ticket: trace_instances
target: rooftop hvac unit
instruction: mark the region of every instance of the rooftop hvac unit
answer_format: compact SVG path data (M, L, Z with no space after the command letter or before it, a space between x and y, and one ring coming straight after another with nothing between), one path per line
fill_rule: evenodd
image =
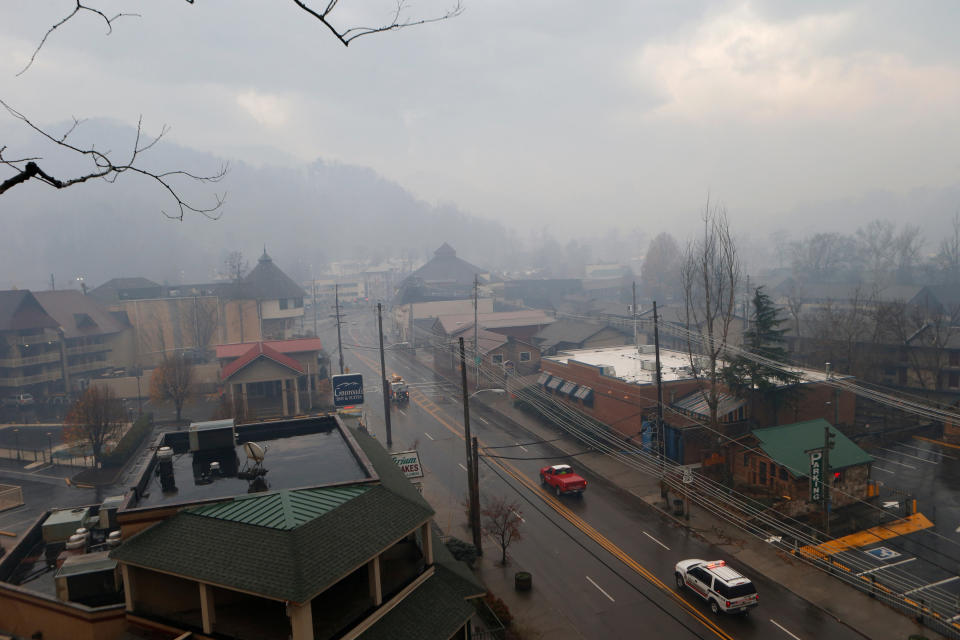
M157 472L160 477L162 491L166 493L177 491L175 480L175 476L173 462L173 457L174 453L172 448L167 446L161 446L157 452L158 465Z
M611 365L601 365L600 368L602 375L609 377L616 377L615 368Z
M637 348L640 354L655 354L655 345L641 345Z
M49 517L45 520L42 526L42 536L44 541L48 543L55 542L65 542L76 533L77 529L85 526L89 515L89 508L85 507L71 509L64 509L53 511Z
M100 506L99 515L99 528L104 529L113 529L117 527L117 519L116 515L119 508L123 504L124 496L120 495L106 498Z
M656 362L653 360L642 360L641 363L641 368L643 371L647 371L656 372Z
M235 445L235 436L234 423L232 419L194 423L189 426L189 448L191 452L219 449L233 449Z
M117 561L109 558L108 551L70 556L66 558L55 574L56 595L59 600L77 602L93 606L99 606L123 601L120 573Z

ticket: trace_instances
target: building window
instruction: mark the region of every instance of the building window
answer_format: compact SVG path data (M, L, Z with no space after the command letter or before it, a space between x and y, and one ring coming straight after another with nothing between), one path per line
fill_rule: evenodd
M297 297L294 301L294 307L297 308L302 308L303 306L303 298L302 298Z
M766 462L759 462L758 477L759 484L763 485L767 485L767 466Z
M743 457L743 466L745 467L749 467L751 461L750 454L744 454Z
M772 464L771 462L769 470L769 474L771 478L775 478L776 476L776 466L773 462Z
M502 364L503 362L503 355L501 354L492 354L491 359L492 363L497 364Z
M952 350L949 353L949 366L960 366L960 351Z
M526 351L524 351L519 353L519 361L522 362L527 362L531 360L531 356L530 352Z
M788 479L788 475L786 469L782 466L779 471L779 477L781 481L787 481Z
M279 299L279 308L282 310L286 310L288 307L288 300L284 298L285 299Z
M956 372L950 372L949 375L949 380L948 380L950 388L957 388L960 384L960 373Z

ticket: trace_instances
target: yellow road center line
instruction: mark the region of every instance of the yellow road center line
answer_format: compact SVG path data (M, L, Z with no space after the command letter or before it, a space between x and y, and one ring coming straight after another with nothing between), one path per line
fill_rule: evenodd
M584 533L608 552L660 590L667 594L700 623L723 640L735 640L718 626L696 607L683 598L671 587L667 585L603 535L528 478L514 466L502 460L490 460L543 500L560 515ZM425 403L419 400L419 392L411 395L412 401L419 406L452 433L460 439L464 439L464 434L451 424L446 419L427 407ZM358 358L376 372L375 365L357 353ZM485 445L478 439L479 446Z
M919 440L933 443L942 446L960 450L960 445L950 443L943 441L917 435L913 435L912 438Z

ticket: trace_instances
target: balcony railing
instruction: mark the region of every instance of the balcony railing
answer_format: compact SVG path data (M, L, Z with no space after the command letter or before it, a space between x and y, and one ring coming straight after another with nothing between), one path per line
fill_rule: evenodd
M12 357L0 358L0 367L16 368L41 364L54 363L60 361L60 354L57 350L33 356L19 357Z
M55 370L29 376L16 376L0 378L0 386L5 387L23 387L29 385L58 380L62 377L59 370Z
M93 344L68 346L66 350L69 355L85 354L89 353L104 352L110 351L110 349L107 345L100 343L102 344Z

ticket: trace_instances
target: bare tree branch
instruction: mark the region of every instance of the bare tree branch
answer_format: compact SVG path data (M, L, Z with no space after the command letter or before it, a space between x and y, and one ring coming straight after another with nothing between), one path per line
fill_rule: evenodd
M416 19L404 19L403 15L407 7L406 0L398 0L396 8L390 20L385 25L374 27L352 27L340 30L330 20L331 15L336 7L338 0L328 0L326 7L321 10L310 7L305 0L292 0L299 8L325 25L344 46L348 46L351 41L361 36L397 30L404 28L446 20L461 15L464 9L461 0L456 0L455 4L444 14L428 18Z
M140 14L128 13L119 13L112 17L109 17L98 9L84 5L80 0L77 0L74 8L68 15L50 27L43 37L31 56L25 67L15 75L19 76L24 73L31 67L40 51L52 33L57 29L69 21L83 11L89 12L102 18L106 25L107 29L107 35L112 34L112 23L116 20L122 17L140 17Z
M43 170L37 163L38 157L11 159L4 156L6 146L0 148L0 164L13 168L17 173L0 184L0 194L31 179L36 179L59 190L98 178L113 183L122 173L130 172L152 179L168 192L176 204L178 214L169 214L161 209L163 214L169 218L182 220L186 212L198 213L212 219L217 219L226 194L215 194L213 205L201 206L190 203L182 197L170 179L180 177L203 183L216 183L224 177L229 169L225 163L216 174L203 176L180 170L154 172L135 166L139 156L154 147L168 132L169 128L164 124L159 134L142 144L142 116L138 121L135 138L129 156L124 162L114 163L110 157L110 151L99 151L94 147L84 148L72 144L68 139L83 121L73 118L73 123L62 136L57 137L36 125L23 114L13 108L1 99L0 104L14 117L20 120L48 141L62 148L89 158L93 165L93 170L78 176L64 179L57 178Z

